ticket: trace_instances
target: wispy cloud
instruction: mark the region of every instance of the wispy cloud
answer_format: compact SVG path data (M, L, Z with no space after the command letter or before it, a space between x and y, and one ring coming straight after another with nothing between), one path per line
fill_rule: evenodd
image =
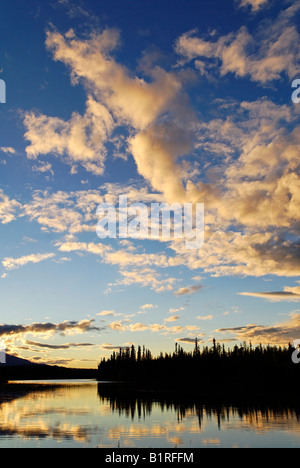
M206 316L197 316L196 318L199 320L206 321L213 320L213 315L208 315Z
M51 344L47 343L43 343L34 341L26 340L25 343L26 345L39 348L54 350L63 350L73 348L82 348L82 349L95 346L94 344L88 343L68 343L60 345Z
M0 147L0 152L6 153L7 154L12 155L16 154L16 150L12 147Z
M191 286L183 287L178 290L174 293L176 296L191 295L196 293L200 291L204 287L201 285L193 285Z
M0 189L0 221L2 224L6 224L16 219L16 213L17 209L21 207L20 203L15 200L11 199L6 195L4 193L2 189Z
M268 301L274 302L285 301L292 302L296 302L300 301L300 286L295 286L297 287L285 287L283 291L260 292L245 292L239 293L240 295L254 297L264 299Z
M165 322L175 322L179 320L180 318L180 316L178 316L174 315L176 316L172 316L170 317L165 319Z
M18 258L6 257L2 262L3 267L7 270L12 270L17 269L26 265L29 263L33 263L35 264L52 258L56 255L53 253L48 253L44 254L32 254Z

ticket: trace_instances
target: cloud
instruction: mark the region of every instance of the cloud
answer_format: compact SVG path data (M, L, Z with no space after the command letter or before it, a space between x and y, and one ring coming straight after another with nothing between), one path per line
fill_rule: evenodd
M213 319L213 315L209 315L205 316L199 316L195 317L199 320L204 320L202 321L211 320Z
M6 153L7 154L12 155L16 154L16 150L14 148L10 147L0 147L0 152Z
M71 144L72 129L82 125L88 139L84 139L84 130L78 137L92 150L90 162L104 168L106 143L114 138L111 132L118 128L126 129L122 139L127 155L131 154L136 162L138 172L157 193L153 194L148 188L106 184L101 192L91 191L54 194L35 192L32 201L23 206L22 215L39 223L43 230L68 233L91 232L95 230L95 212L97 205L103 201L115 203L119 193L130 193L129 200L149 201L161 197L160 201L205 202L206 229L204 246L198 251L188 251L181 240L173 240L168 243L173 255L140 253L134 248L114 249L107 245L70 241L55 244L61 252L83 252L96 254L104 263L119 266L121 278L109 286L138 284L158 292L175 290L176 278L161 274L156 269L182 265L191 270L200 270L214 276L235 275L262 276L268 274L283 276L297 276L300 271L299 238L299 161L300 127L296 125L299 118L296 106L278 105L265 98L251 102L220 99L214 103L220 110L219 115L201 122L193 112L185 88L188 81L186 70L168 72L154 65L148 72L147 79L141 78L116 61L114 53L120 45L120 33L113 29L107 29L80 40L72 30L64 36L55 31L48 31L46 44L54 59L63 62L70 71L73 84L82 83L87 93L86 113L82 116L75 113L67 123L56 117L27 114L28 130L33 138L27 150L29 157L36 158L48 152L47 145L70 164L88 164L74 151L80 148L80 144ZM299 39L294 17L300 6L299 1L282 11L273 23L266 21L250 33L245 27L226 36L197 37L195 30L178 38L176 49L186 61L203 61L207 71L214 74L218 63L222 75L232 73L237 77L249 78L259 84L265 85L286 75L291 76L298 68L298 50L294 45ZM95 140L91 136L99 124L102 137L101 155L92 151ZM177 290L177 296L198 292L190 286ZM197 161L192 166L186 158L197 157ZM51 138L45 138L45 130L49 128Z
M115 311L111 310L106 310L108 311L103 311L97 314L99 316L114 316L116 315Z
M110 343L104 343L101 345L101 349L105 350L118 351L121 349L121 350L125 350L130 348L130 346L125 346L121 345L119 346L113 345Z
M185 307L181 307L179 308L171 308L169 309L169 313L174 314L176 314L177 313L185 310Z
M9 257L4 259L2 262L3 267L7 270L13 270L19 268L28 264L29 263L33 263L35 264L45 260L47 260L54 257L56 255L53 253L48 253L44 254L32 254L18 258L13 258Z
M41 114L29 113L25 114L24 123L26 130L24 137L30 142L26 149L27 156L31 159L36 159L40 155L54 154L61 157L72 166L75 162L83 165L85 169L97 175L103 174L106 155L105 144L113 129L113 121L107 109L103 106L89 97L87 103L87 110L84 116L74 113L69 121L64 121L56 117L49 117Z
M145 310L150 310L158 307L157 305L149 304L145 304L141 306L140 309L144 311Z
M181 128L175 122L168 122L151 126L147 130L140 132L129 141L130 149L136 161L138 171L144 178L150 182L153 189L162 192L169 203L184 201L186 196L185 189L182 180L182 174L180 166L175 164L178 158L190 152L192 149L190 132L185 129L190 127ZM168 177L164 176L168 173Z
M99 219L96 212L99 205L103 203L110 203L116 205L118 201L119 194L127 194L129 203L137 201L155 200L160 196L149 193L148 187L129 185L124 186L117 184L104 184L97 190L81 190L68 192L60 191L52 193L47 190L42 191L38 190L34 191L31 200L20 207L20 216L24 217L28 217L30 221L35 221L40 225L43 230L47 229L53 232L67 232L71 234L75 234L81 232L95 232L97 223ZM129 252L128 245L125 245Z
M136 324L129 325L130 330L134 332L139 331L145 331L149 329L149 326L142 323L134 323Z
M111 330L122 331L125 329L121 321L117 321L110 323L108 326Z
M67 232L71 234L82 232L95 232L98 219L96 213L97 206L104 202L105 193L103 196L102 194L106 189L101 190L83 190L67 192L60 191L52 193L46 190L42 191L37 190L33 192L32 200L23 205L20 216L24 217L28 217L30 221L35 221L40 225L42 230L46 230L54 232Z
M172 290L176 279L171 277L161 278L161 274L152 268L137 268L136 265L142 264L152 266L166 267L169 266L168 259L165 255L155 254L134 254L125 250L113 250L112 247L100 243L70 242L60 244L56 244L61 252L82 252L91 253L100 256L105 264L118 265L121 267L120 272L122 278L113 285L122 285L140 284L145 287L149 286L158 292L168 290ZM130 270L126 267L132 267Z
M0 336L4 338L7 337L18 337L21 335L33 334L40 335L51 335L55 333L58 333L62 335L68 334L81 333L92 331L100 331L101 329L93 324L95 320L83 320L78 322L74 321L66 321L58 324L52 323L34 323L30 325L12 325L4 324L0 325Z
M199 332L200 328L194 325L178 326L166 326L166 320L164 324L154 323L147 324L139 322L135 323L131 323L127 320L125 321L116 321L111 323L106 326L113 331L126 332L124 331L137 332L142 332L147 331L155 333L160 333L166 335L174 335L182 333L187 333L194 334L195 332Z
M2 189L0 189L0 222L3 224L7 224L16 219L16 211L21 205L15 200L11 199L6 195L4 193Z
M162 278L160 273L155 270L151 268L137 268L130 270L121 270L120 273L123 278L118 281L117 284L121 284L129 286L133 284L139 284L143 287L149 287L159 293L173 290L173 286L178 280L174 277L170 277Z
M49 163L44 162L40 162L39 165L32 166L32 170L35 172L41 173L45 173L50 172L53 176L54 174L54 173L52 169L52 165Z
M26 345L35 347L48 349L55 350L61 350L73 348L73 347L78 348L83 348L95 346L94 344L88 343L68 343L61 345L54 345L46 343L42 343L34 341L26 340L25 343Z
M296 302L300 301L300 286L295 286L297 287L286 287L285 286L284 291L262 292L245 292L239 293L239 295L260 298L273 302L285 301L292 302Z
M180 338L175 340L177 341L175 342L179 342L189 344L195 344L195 338ZM201 339L199 340L198 338L198 343L202 341Z
M174 322L180 319L180 316L175 316L177 315L173 316L172 316L166 319L165 318L165 322Z
M176 42L176 52L189 61L195 60L195 66L204 74L219 63L221 76L231 73L240 78L248 77L253 81L263 85L281 78L282 74L286 74L291 79L299 73L300 69L299 61L300 57L299 51L294 45L299 42L299 36L296 25L293 19L300 7L300 2L296 1L293 5L280 13L277 19L262 24L252 36L244 25L236 32L219 37L215 42L195 36L196 30L183 34ZM263 3L251 0L253 10ZM249 5L250 0L246 0Z
M62 62L70 68L73 82L83 81L87 89L91 88L98 99L103 101L103 105L111 111L116 120L130 125L137 129L145 128L167 109L180 89L180 83L175 74L165 72L157 67L153 71L153 82L149 83L137 77L132 77L126 67L117 63L110 54L120 45L120 34L117 29L106 29L101 33L94 33L86 40L80 40L70 33L64 36L54 31L47 31L46 47L53 53L54 60Z
M194 294L200 291L204 287L201 285L195 285L191 286L183 287L178 290L174 293L176 296L189 295Z
M253 12L256 12L260 10L267 5L270 1L271 0L240 0L240 7L248 7L250 6Z
M252 344L260 344L266 345L268 344L286 346L291 343L300 336L300 314L291 314L291 317L287 321L270 326L252 324L240 327L219 329L217 332L226 333L234 333L234 338L247 343L252 342Z
M58 6L59 6L64 8L68 16L73 19L74 18L80 17L81 20L85 18L89 20L90 22L94 17L88 11L81 6L72 2L72 0L57 0L57 3L52 5L54 9Z
M69 121L34 113L25 113L24 124L26 129L25 138L30 142L26 150L28 157L35 159L40 155L52 153L62 158L66 162L72 165L79 163L88 170L98 175L103 174L106 155L106 143L116 144L116 153L120 152L118 147L120 141L112 137L112 131L117 127L126 126L131 133L126 142L126 152L132 154L137 165L138 172L151 183L152 187L164 193L166 198L172 200L184 199L185 193L182 181L186 173L176 163L179 157L183 156L192 150L192 129L195 121L195 117L183 88L183 84L191 73L167 72L157 65L151 68L149 80L133 75L126 67L116 62L111 53L120 46L120 32L111 28L100 32L93 32L88 39L77 38L72 30L63 36L55 31L47 31L46 45L53 55L54 60L62 62L69 68L73 84L82 83L87 91L86 113L82 116L75 112ZM163 114L165 121L159 121ZM167 173L169 177L162 177Z

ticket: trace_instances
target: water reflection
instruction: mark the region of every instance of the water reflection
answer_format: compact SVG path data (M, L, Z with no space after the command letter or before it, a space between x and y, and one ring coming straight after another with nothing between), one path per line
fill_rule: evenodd
M15 385L0 393L0 447L103 447L107 448L128 447L178 448L217 447L260 447L300 447L300 412L298 407L283 404L271 405L225 405L183 400L173 397L146 392L136 394L130 389L114 385L90 383L86 384L38 385Z
M253 429L261 431L271 431L273 426L277 429L283 429L290 428L292 420L300 431L300 406L284 404L285 403L269 404L255 404L250 405L240 404L226 404L189 401L163 395L159 396L150 392L135 393L129 386L98 384L98 394L101 402L108 401L112 412L117 412L119 415L124 414L133 421L136 419L141 420L151 416L154 407L159 407L162 413L167 412L176 412L177 420L179 422L196 415L200 431L203 425L203 421L208 419L216 421L219 431L225 424L227 429L233 428L243 429L252 427Z

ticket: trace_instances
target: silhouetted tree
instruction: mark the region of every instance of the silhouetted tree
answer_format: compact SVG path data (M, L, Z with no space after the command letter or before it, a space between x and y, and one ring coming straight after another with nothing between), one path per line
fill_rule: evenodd
M121 349L117 355L115 351L109 359L102 359L98 367L98 379L115 381L119 380L166 383L171 385L172 381L179 389L180 385L185 388L189 385L195 388L209 386L214 390L222 392L233 382L242 384L243 391L247 391L255 385L263 391L268 388L275 389L286 382L290 385L296 385L300 377L299 367L292 363L291 356L294 349L290 344L287 348L267 345L265 348L261 345L254 347L245 343L227 350L213 339L212 347L209 349L206 345L201 351L197 339L195 339L195 346L192 352L186 352L179 344L175 342L175 351L171 353L160 353L157 357L153 357L151 351L144 346L137 348L137 354L134 345L126 349Z

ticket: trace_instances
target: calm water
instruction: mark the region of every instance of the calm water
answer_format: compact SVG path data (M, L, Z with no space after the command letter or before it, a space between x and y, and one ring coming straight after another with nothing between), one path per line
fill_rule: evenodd
M55 447L74 448L89 448L93 447L114 448L121 447L152 448L247 447L300 447L300 419L294 410L276 410L268 408L261 409L255 408L210 407L192 404L186 405L177 405L169 402L113 396L105 385L90 381L75 381L57 385L53 382L21 396L17 394L13 400L0 402L0 448L10 447L47 448ZM26 388L30 389L30 383L26 384ZM13 384L17 391L19 385Z

